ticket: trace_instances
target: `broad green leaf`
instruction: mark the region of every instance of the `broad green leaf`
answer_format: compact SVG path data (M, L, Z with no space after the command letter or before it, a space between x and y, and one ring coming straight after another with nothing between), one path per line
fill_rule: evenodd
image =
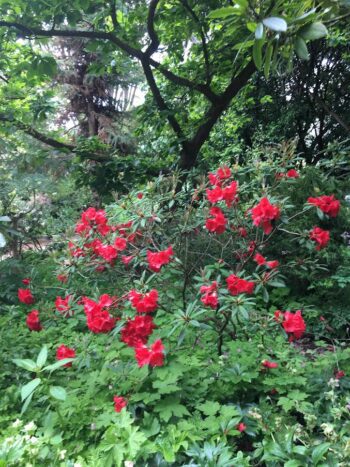
M35 371L37 367L35 362L33 360L27 359L14 359L13 361L16 365L29 371Z
M25 412L27 409L32 399L34 392L32 392L26 399L23 405L21 410L21 414L25 413Z
M39 378L37 378L31 381L21 388L21 398L23 402L39 385L41 381L41 379Z
M197 406L198 410L199 410L208 416L214 415L220 410L221 406L218 402L214 401L206 401L206 402Z
M316 40L324 37L328 35L328 31L324 24L320 22L316 22L305 26L304 27L300 29L299 34L304 40Z
M314 465L317 465L322 459L324 455L328 450L331 445L330 443L322 443L314 448L311 455L312 459Z
M304 39L299 36L297 36L294 42L294 48L297 55L300 59L304 60L308 60L309 58L309 54L307 46L304 40Z
M65 401L67 396L66 390L63 387L59 386L51 386L50 389L50 394L56 399L63 401Z
M214 19L221 18L225 18L228 16L230 16L237 13L237 8L233 7L225 7L223 8L217 9L213 11L209 14L209 18Z
M66 364L71 362L74 361L74 358L65 358L54 363L43 368L44 371L53 371L65 365Z
M280 32L286 32L287 30L287 23L283 18L275 17L269 17L262 20L263 24L268 28L275 31Z
M253 59L256 66L256 67L260 70L262 66L262 50L263 40L255 40L253 47Z
M263 24L262 23L258 23L258 24L255 31L255 38L258 39L258 40L263 38L264 28Z
M273 44L270 42L267 47L266 52L264 64L264 74L266 79L268 79L270 71L272 61L272 57L274 48Z
M48 350L46 344L40 351L37 358L36 364L40 369L46 362L48 354Z

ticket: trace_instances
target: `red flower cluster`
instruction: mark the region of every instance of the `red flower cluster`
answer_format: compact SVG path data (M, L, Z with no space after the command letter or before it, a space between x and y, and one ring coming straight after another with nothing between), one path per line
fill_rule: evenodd
M200 289L200 293L204 295L201 298L202 303L206 306L208 306L214 309L216 309L218 305L218 298L217 289L218 285L216 281L213 281L211 285L207 286L201 286Z
M242 422L238 424L237 423L236 428L237 430L242 433L243 432L246 430L247 426Z
M33 304L35 300L30 290L31 289L23 289L19 288L18 291L18 298L20 302L28 305Z
M212 204L214 204L220 201L224 200L227 206L227 207L231 207L234 202L237 202L238 198L237 197L238 184L236 181L232 181L230 184L225 187L217 186L210 190L208 188L206 192L208 201Z
M281 179L285 177L290 178L299 178L300 175L299 174L295 169L290 169L285 173L277 173L276 176L277 179Z
M25 285L29 285L31 281L31 279L29 278L24 278L22 281L23 284Z
M339 214L340 204L339 200L335 199L334 195L329 196L325 195L318 197L309 197L307 201L309 202L307 203L314 205L319 208L322 212L326 214L330 217L335 217Z
M171 258L173 255L173 251L172 246L169 246L168 248L162 251L156 252L147 251L147 257L149 269L156 273L160 272L162 266L167 264L170 262Z
M103 294L100 298L98 302L95 301L86 297L83 297L82 300L84 306L84 310L87 318L87 325L90 330L95 333L106 333L113 329L115 325L116 319L110 315L108 309L112 307L116 299L115 297L111 297L107 294Z
M296 339L300 339L304 333L306 329L306 325L304 320L301 314L301 310L297 310L294 314L288 311L284 312L284 313L279 310L277 310L274 315L275 315L275 318L279 323L281 318L283 318L282 325L286 333L290 335L289 340L292 341Z
M156 326L154 325L152 317L148 315L137 315L134 319L128 320L124 327L121 331L121 340L129 346L134 347L138 346L141 344L143 345L147 343L148 338L152 333Z
M27 327L32 331L40 331L43 329L42 328L39 317L39 311L37 310L32 310L27 316L26 321Z
M133 289L129 292L128 297L132 305L138 313L147 313L152 312L156 310L158 306L158 292L156 289L152 289L150 292L143 294Z
M208 218L206 221L206 229L210 232L214 232L218 234L223 234L226 228L227 220L224 215L224 214L220 208L216 207L212 207L209 212L212 217L213 218Z
M334 375L336 379L340 379L344 377L345 377L345 372L341 370L336 370L334 373Z
M252 294L254 290L255 284L254 282L243 279L233 274L231 274L231 275L227 277L226 281L228 288L228 289L231 294L231 295L235 296L242 293Z
M160 366L164 365L164 347L160 339L158 339L148 348L144 345L140 345L135 348L135 357L137 361L139 367L146 365L150 365L151 367Z
M268 199L265 196L251 211L253 221L253 225L262 227L265 234L270 234L272 230L272 226L271 222L279 218L280 214L280 211L278 207L270 203Z
M68 279L67 275L63 274L59 274L55 277L57 277L57 280L63 283L65 283L69 280Z
M259 253L256 253L256 254L253 259L259 266L264 265L265 265L271 269L277 268L279 266L279 262L278 260L268 261Z
M76 357L76 353L74 349L72 348L70 348L62 344L62 345L59 346L56 351L56 359L58 360L62 360L68 358L74 358ZM66 367L70 367L72 366L72 362L70 362L63 365Z
M330 232L322 229L319 227L314 227L312 231L309 234L309 238L313 241L317 243L316 250L320 250L326 247L328 243L330 240Z
M122 397L118 396L114 396L113 400L114 402L114 408L115 412L121 412L122 409L127 406L127 401Z
M107 219L106 214L104 210L97 210L90 206L87 210L82 213L80 221L76 224L75 232L79 234L84 236L88 236L93 230L97 230L98 233L103 236L107 235L111 231L111 227L107 223Z
M262 363L262 366L269 369L273 369L278 367L278 363L269 361L268 360L264 360Z
M60 313L65 317L66 317L69 315L70 305L69 301L70 302L72 297L71 295L67 295L64 299L60 297L56 297L55 304L56 310Z

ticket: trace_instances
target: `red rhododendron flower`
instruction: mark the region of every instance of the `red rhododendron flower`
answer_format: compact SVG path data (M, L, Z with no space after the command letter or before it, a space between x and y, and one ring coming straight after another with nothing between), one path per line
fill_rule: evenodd
M111 231L111 227L107 225L107 219L106 214L104 210L97 210L91 207L82 213L80 221L76 225L75 232L81 235L85 235L85 236L89 235L91 230L95 229L103 236L107 235Z
M76 357L76 353L75 350L64 345L61 345L57 348L56 353L56 359L58 360L62 360L68 358L74 358ZM72 362L69 362L64 365L66 367L70 367L72 366Z
M284 321L281 323L286 333L291 334L290 339L291 341L295 339L300 339L305 331L306 329L306 325L302 317L300 310L297 310L294 314L288 311L284 312Z
M142 199L144 195L143 194L142 192L138 192L140 193L136 193L138 194L136 195L138 199Z
M334 195L329 196L325 195L318 197L309 197L307 201L308 201L309 204L312 204L319 208L320 210L326 214L331 217L335 217L338 215L340 207L340 203L337 199L336 200Z
M148 315L137 315L134 319L128 320L124 327L121 331L121 340L129 346L134 347L138 346L141 344L143 345L147 343L148 338L152 333L156 326L154 325L152 317Z
M232 181L231 184L223 188L217 186L211 190L207 189L207 198L210 203L214 204L222 200L226 202L227 207L231 207L232 203L237 201L237 192L238 184L236 181Z
M236 181L232 181L230 184L223 189L223 198L227 206L227 207L231 207L233 203L238 201L237 192L238 188L238 184Z
M230 168L227 166L225 165L219 168L218 169L216 173L217 177L221 180L225 180L229 178L230 178L232 173Z
M266 197L261 199L261 201L253 209L252 207L251 213L254 225L258 227L262 227L265 234L270 234L272 230L272 226L271 222L279 218L280 214L280 211L278 207L270 203Z
M31 281L31 279L29 278L24 278L22 281L23 284L25 285L29 285Z
M255 262L259 265L260 265L260 266L265 264L266 263L266 259L259 253L256 253L253 259L254 259Z
M156 310L158 306L158 291L155 289L153 289L147 293L143 294L133 289L129 292L128 297L132 305L138 313L147 313L152 312Z
M341 370L338 370L337 372L336 370L334 374L336 379L340 379L345 376L345 372Z
M144 345L140 345L135 348L135 357L137 361L139 368L145 365L149 365L153 367L158 366L162 366L164 363L164 347L160 339L156 341L148 348Z
M246 229L243 227L239 227L238 230L239 235L244 238L247 237L248 234Z
M242 422L240 423L237 425L236 424L236 429L241 432L244 432L246 430L247 426Z
M161 270L162 266L167 264L170 262L171 258L173 255L173 250L171 245L167 249L159 252L152 252L148 250L147 252L148 268L155 272L159 272Z
M127 240L125 238L121 237L117 237L114 242L114 244L115 248L119 251L122 251L126 249L127 245Z
M28 327L31 331L40 331L43 329L42 328L39 317L39 311L37 310L33 310L27 315L26 322L26 323Z
M71 256L74 257L80 257L85 256L85 254L83 250L81 248L77 247L70 241L68 244L69 251Z
M109 308L113 303L114 299L106 294L101 296L99 302L95 302L95 301L87 297L83 297L82 300L84 306L84 310L87 318L87 325L90 330L95 333L106 333L113 329L115 325L116 318L112 317L106 308Z
M21 303L28 304L28 305L33 304L35 300L30 290L28 289L23 289L19 288L18 291L18 298Z
M132 255L128 256L124 255L121 258L121 259L123 263L123 264L127 266L132 260L135 257Z
M262 365L266 368L267 368L271 369L276 368L278 367L278 363L273 362L266 360L265 359L262 363Z
M227 220L224 215L221 209L217 207L212 207L209 212L212 217L207 219L205 224L206 228L209 232L214 232L218 234L222 234L225 230L226 228Z
M280 324L283 320L283 317L284 315L282 311L278 310L277 309L274 313L274 317L275 321L279 322Z
M117 258L118 254L118 252L116 248L111 245L101 245L96 248L98 255L105 259L107 262L111 263Z
M206 306L208 306L214 309L216 309L218 305L218 298L217 289L218 285L216 281L213 281L211 285L207 286L202 286L200 287L200 291L203 295L201 298L202 303Z
M279 262L278 260L274 260L272 261L267 261L266 263L266 267L267 265L270 269L274 269L278 267L279 266Z
M57 277L57 280L63 283L65 283L69 280L68 279L67 275L63 274L59 274L55 277Z
M71 295L67 295L64 299L60 297L56 297L55 304L56 310L60 312L63 316L67 316L70 309L70 302L72 297Z
M330 232L322 229L319 227L314 227L312 231L309 234L309 238L317 243L316 250L320 250L327 246L327 245L330 240Z
M122 397L118 396L114 396L113 398L114 404L114 408L115 412L121 412L122 409L127 406L127 401Z
M221 187L217 186L216 187L210 190L211 189L207 189L206 192L207 198L210 203L214 204L222 200L223 198L223 190Z
M255 284L254 282L243 279L233 274L229 275L226 280L229 292L231 293L231 295L235 296L242 293L252 294L254 290Z
M294 169L291 169L287 171L286 176L289 178L297 178L299 177L299 173Z

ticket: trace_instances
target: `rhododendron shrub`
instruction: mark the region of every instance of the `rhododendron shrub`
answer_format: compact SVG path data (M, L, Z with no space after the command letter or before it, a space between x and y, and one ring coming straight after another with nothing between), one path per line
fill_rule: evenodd
M329 251L338 244L336 221L342 213L337 196L327 192L317 205L310 200L316 193L304 193L300 203L294 203L288 189L303 181L303 170L294 171L279 167L258 185L250 181L248 172L224 165L203 176L199 176L179 191L177 180L162 179L144 188L140 198L135 191L101 210L90 206L80 214L72 236L61 256L56 255L57 268L52 275L52 289L42 285L34 276L26 286L30 293L18 292L19 323L27 339L31 338L38 346L47 341L52 365L62 363L57 377L49 375L35 390L31 404L45 404L44 388L66 387L66 398L58 408L67 418L78 410L85 431L92 434L90 439L111 440L111 446L118 446L126 417L135 417L135 424L151 439L148 451L163 455L162 442L170 423L177 436L185 436L189 425L194 438L206 442L214 436L221 436L235 446L234 437L244 440L254 434L258 443L269 424L278 429L273 417L282 412L281 403L295 425L293 411L302 405L292 405L292 393L299 402L316 400L297 393L317 378L305 355L330 324L311 302L298 295L299 282L288 284L290 275L301 270L306 275L321 274ZM333 359L327 374L338 384L347 384L348 366ZM262 416L251 407L267 404L273 416ZM185 453L179 459L176 452L170 458L184 466L188 460ZM28 311L28 303L34 295L37 310ZM64 398L65 391L52 389L55 395ZM66 358L73 358L74 362L61 362ZM291 300L292 286L297 291Z

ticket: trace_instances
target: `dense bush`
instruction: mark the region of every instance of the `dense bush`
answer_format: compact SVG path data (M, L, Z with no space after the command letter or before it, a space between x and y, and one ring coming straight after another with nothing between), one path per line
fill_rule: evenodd
M3 465L118 466L192 465L197 466L268 465L304 466L347 465L349 461L349 352L341 338L346 337L345 323L349 321L348 247L342 238L350 208L338 201L344 198L341 185L312 169L295 170L288 159L277 165L267 161L248 168L222 166L208 178L194 174L179 188L179 176L160 178L140 192L133 192L102 209L88 208L83 212L65 254L58 250L25 255L18 296L12 288L1 315L2 379L0 461Z

